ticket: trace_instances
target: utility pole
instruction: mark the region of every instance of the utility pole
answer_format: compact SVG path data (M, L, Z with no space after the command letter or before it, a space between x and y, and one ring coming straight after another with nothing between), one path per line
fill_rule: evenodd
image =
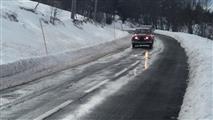
M71 5L71 19L74 19L75 21L76 8L76 0L72 0Z
M94 19L96 22L97 13L98 1L99 0L95 0L95 4L94 15Z

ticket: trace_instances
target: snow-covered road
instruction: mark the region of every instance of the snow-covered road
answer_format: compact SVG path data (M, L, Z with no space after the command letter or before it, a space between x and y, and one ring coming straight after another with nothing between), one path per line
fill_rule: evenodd
M125 86L135 82L139 84L135 86L141 85L144 87L135 87L140 89L135 94L141 90L145 92L144 95L150 95L148 91L155 93L157 98L153 101L151 99L152 96L147 96L148 101L141 101L139 96L135 95L135 100L140 100L139 104L146 103L150 105L152 104L160 107L169 105L168 107L172 105L175 109L169 109L170 112L174 110L175 114L172 113L170 117L176 117L180 107L182 99L177 99L180 101L173 101L170 105L166 102L180 95L177 91L184 91L182 87L179 88L182 83L175 83L181 78L176 78L178 74L186 74L184 70L178 70L186 67L179 64L185 61L182 49L179 52L171 49L179 49L178 44L173 40L166 44L166 50L164 47L160 39L156 39L155 45L153 50L133 49L129 48L116 54L107 56L99 60L79 67L66 70L50 76L46 77L34 82L6 90L0 94L5 101L1 107L1 119L21 119L19 120L28 119L42 119L48 117L48 119L61 119L72 118L75 120L89 114L92 110L100 105L111 96L115 94L126 93L121 89L130 88ZM160 100L161 96L168 96L169 93L171 97L162 97L165 104L158 104L155 100ZM167 110L159 109L161 112L156 117L167 115ZM167 63L169 68L173 69L177 69L177 71L167 70ZM174 55L183 56L178 59L175 58ZM132 99L133 96L126 99L124 99L124 103L126 104L125 100ZM127 111L130 116L133 111ZM149 110L154 109L156 107L149 107ZM118 106L125 106L121 102ZM167 38L160 38L165 40L168 42ZM117 101L113 101L109 104L112 104ZM172 60L176 63L168 62ZM125 117L120 114L120 118ZM185 81L184 76L181 80ZM130 87L133 92L134 88ZM153 72L157 69L157 73ZM136 105L133 109L137 109ZM153 76L158 76L157 79ZM165 73L167 75L160 75ZM135 101L134 104L139 103ZM170 78L171 82L168 82ZM166 85L168 89L165 89ZM115 108L119 110L119 107ZM114 116L112 112L111 116Z
M120 30L121 26L129 28L128 24L123 24L118 20L111 25L103 26L95 24L83 16L75 15L81 24L74 24L70 19L70 12L58 9L57 18L62 22L57 22L54 25L49 22L50 14L54 8L40 3L36 11L31 11L37 3L30 0L5 0L1 1L0 16L1 25L0 58L0 109L2 110L0 116L4 119L10 118L30 119L38 117L40 119L75 101L80 96L91 92L102 87L109 83L114 84L114 87L108 87L114 90L102 96L102 94L94 98L96 102L89 102L89 108L86 103L86 109L83 113L87 112L107 97L116 92L124 85L130 82L130 78L137 76L140 70L150 69L148 65L164 48L159 41L153 50L149 51L134 50L126 49L130 44L129 38L121 38L128 35L128 33ZM156 33L165 35L176 39L184 49L188 58L189 72L188 86L178 119L183 120L204 120L209 120L213 119L213 68L212 64L213 60L213 41L198 36L181 33L176 33L156 30ZM43 26L44 34L46 38L46 43L44 43L41 31L41 25ZM81 112L81 107L76 110L77 117L82 116ZM97 59L109 54L110 55L97 61ZM45 53L44 44L48 45ZM65 94L62 97L58 98L61 94ZM73 96L72 100L67 96ZM73 118L73 114L67 118ZM48 102L49 99L54 101ZM135 66L139 64L139 68ZM92 61L96 62L88 63Z
M158 56L152 64L144 71L140 73L133 77L131 77L134 73L127 74L128 77L122 77L113 82L95 94L88 97L83 98L79 101L73 105L73 104L54 114L47 119L50 120L54 119L61 120L124 120L166 120L177 119L178 115L182 102L186 87L186 81L188 77L188 69L187 58L183 48L181 48L179 43L175 40L171 38L163 36L160 36L160 39L164 42L165 48L162 53L158 54ZM142 67L147 68L144 66L138 66L138 69L135 71L142 71ZM153 58L153 56L146 56L146 51L143 58ZM140 49L137 49L133 51L135 52L144 51ZM144 65L146 63L144 60Z
M149 50L145 51L141 49L131 50L133 49L129 48L123 51L117 51L118 53L111 55L109 55L96 61L83 65L60 72L23 85L1 91L1 98L3 102L1 102L1 119L33 119L38 117L42 117L43 113L49 114L48 110L49 111L59 108L65 104L70 103L69 100L74 101L78 100L87 94L93 93L97 89L109 83L113 84L113 82L122 77L126 79L125 85L133 77L137 76L140 73L152 63L155 59L159 53L163 51L163 46L161 41L157 41L153 50L149 51ZM121 84L120 88L125 84ZM120 81L117 85L123 82Z

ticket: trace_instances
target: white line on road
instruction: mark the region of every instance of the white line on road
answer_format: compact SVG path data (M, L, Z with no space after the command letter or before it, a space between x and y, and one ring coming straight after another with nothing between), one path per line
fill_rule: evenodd
M115 74L115 77L117 77L121 75L131 69L136 65L141 62L139 60L137 61L129 66L130 67L126 68L119 72Z
M53 109L48 111L36 118L33 120L42 120L55 113L61 109L62 109L73 102L72 100L69 100L61 104ZM83 92L88 93L89 93L100 87L105 84L110 80L108 79L106 80L105 80L101 82L89 89ZM131 69L136 65L141 62L139 60L137 61L129 66L130 67L126 68L115 75L115 78L117 75L117 77L126 72L130 69Z
M131 67L128 68L132 69L131 68L140 63L140 60L137 60L136 62L129 66Z
M61 104L53 109L46 112L38 117L32 120L42 120L53 114L62 109L73 102L72 100L69 100Z
M128 68L126 68L121 71L115 74L115 77L117 77L124 73L128 71Z
M105 80L103 81L89 89L84 92L87 93L91 93L89 92L93 91L103 85L107 83L109 80Z

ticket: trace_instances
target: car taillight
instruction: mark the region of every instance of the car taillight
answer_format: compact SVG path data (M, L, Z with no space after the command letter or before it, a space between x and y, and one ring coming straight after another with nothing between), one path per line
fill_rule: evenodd
M139 40L139 37L137 36L134 37L135 40Z
M148 40L149 40L149 37L147 36L143 39Z

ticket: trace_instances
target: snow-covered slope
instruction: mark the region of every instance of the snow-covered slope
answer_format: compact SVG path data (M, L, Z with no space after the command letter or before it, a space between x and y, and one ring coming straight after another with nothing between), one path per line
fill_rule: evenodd
M51 12L52 7L40 3L35 13L31 11L36 5L38 3L27 0L1 0L0 14L1 26L1 48L0 46L1 54L1 64L13 62L22 59L29 58L37 56L45 56L45 50L43 38L39 20L41 20L44 27L44 31L46 39L47 47L49 54L61 53L66 51L75 50L87 47L114 40L114 36L117 38L127 35L127 33L119 30L114 30L110 27L104 27L104 28L99 25L92 24L91 22L79 23L78 25L74 24L70 18L70 12L58 9L57 18L61 21L56 21L56 25L44 22L49 22L50 18ZM77 18L81 20L86 19L82 16L78 15Z
M197 36L184 33L175 33L171 32L161 31L157 30L156 33L162 34L173 37L174 38L180 42L183 48L185 48L188 57L189 69L190 71L188 87L186 92L181 110L179 115L179 119L182 120L213 120L213 41L208 39Z
M0 64L0 90L32 81L44 76L72 67L92 61L113 52L129 47L130 44L128 39L118 39L128 35L128 33L114 28L111 26L102 27L101 25L98 25L91 22L87 22L83 16L77 15L78 24L74 24L70 18L70 12L58 9L57 10L57 19L58 19L54 25L49 22L51 14L52 7L42 4L39 5L36 11L32 11L38 3L28 0L0 0L0 19L1 27ZM46 54L45 50L40 21L42 22L45 36L48 54Z

